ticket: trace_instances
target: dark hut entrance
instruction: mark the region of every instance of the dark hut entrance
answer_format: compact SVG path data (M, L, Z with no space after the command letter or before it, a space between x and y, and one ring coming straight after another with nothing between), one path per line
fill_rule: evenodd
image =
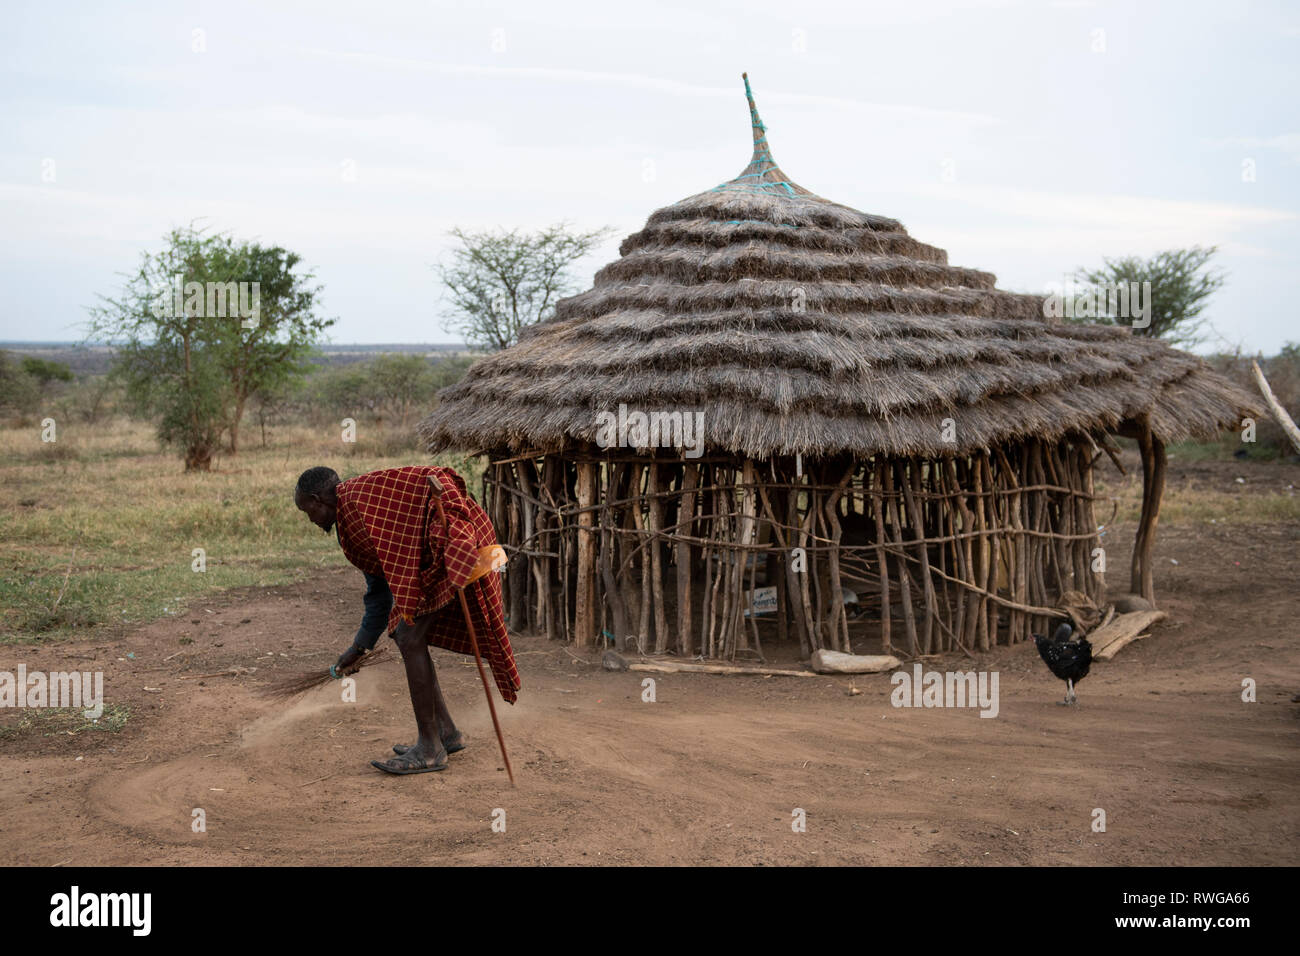
M1164 478L1164 443L1236 426L1253 402L1195 358L1121 328L1045 320L1042 297L998 291L992 274L950 266L945 251L917 241L898 222L825 200L791 181L775 163L750 96L754 149L750 163L736 179L655 212L585 292L561 301L553 319L526 330L517 345L477 362L420 427L430 451L451 447L488 454L484 500L511 559L505 582L511 626L589 645L605 637L652 652L733 659L762 656L774 640L802 649L863 650L863 640L911 654L979 650L1025 638L1071 610L1102 603L1109 503L1096 500L1093 469L1114 453L1109 434L1137 438L1143 460L1144 499L1130 574L1132 590L1154 600L1152 552ZM610 443L601 424L622 407L702 422L701 455L641 437Z

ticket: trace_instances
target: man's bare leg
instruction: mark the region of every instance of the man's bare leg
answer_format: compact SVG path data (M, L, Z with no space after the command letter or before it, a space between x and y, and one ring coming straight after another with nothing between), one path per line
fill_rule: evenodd
M388 761L372 761L373 765L391 772L409 772L423 768L440 768L446 764L447 752L440 735L438 709L446 712L445 701L440 709L435 704L441 694L437 689L436 678L423 627L411 627L402 623L393 636L402 654L419 738L413 748Z
M440 687L435 666L433 672L434 709L439 731L440 739L448 754L454 753L464 749L463 736L456 727L448 709ZM400 755L406 753L411 749L411 745L399 744L393 746L394 752Z
M463 742L462 735L456 727L447 707L434 666L433 683L435 709L440 737L442 743L449 753L463 748Z

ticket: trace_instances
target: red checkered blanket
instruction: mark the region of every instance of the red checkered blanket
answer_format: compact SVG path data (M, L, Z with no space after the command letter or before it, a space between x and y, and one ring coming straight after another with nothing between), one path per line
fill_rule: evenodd
M451 469L432 466L410 466L367 473L339 483L335 488L338 500L336 523L338 539L348 560L364 572L383 575L395 600L388 624L390 635L401 620L411 624L416 616L437 615L429 631L429 643L459 653L472 654L472 647L455 589L464 586L481 653L490 666L502 698L513 703L521 685L504 622L499 575L488 573L466 586L480 547L497 544L495 531L485 511L469 495L462 477ZM443 486L442 506L448 520L445 537L433 503L429 474L437 477Z

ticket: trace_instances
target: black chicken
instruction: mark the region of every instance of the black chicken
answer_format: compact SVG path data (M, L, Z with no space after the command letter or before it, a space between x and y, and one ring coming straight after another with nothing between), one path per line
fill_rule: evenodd
M1067 705L1078 704L1073 685L1088 675L1092 658L1092 645L1082 637L1075 641L1070 640L1073 630L1071 623L1063 622L1049 639L1039 635L1033 635L1039 653L1053 674L1067 683L1067 695L1063 703Z

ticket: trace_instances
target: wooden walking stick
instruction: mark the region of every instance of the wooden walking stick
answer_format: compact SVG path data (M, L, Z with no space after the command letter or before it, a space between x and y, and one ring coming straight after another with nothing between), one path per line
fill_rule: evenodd
M514 778L481 655L467 600L463 588L455 588L467 628L479 675L483 684L490 713L511 786L515 786ZM465 586L485 574L504 564L504 551L498 546L480 549L477 562ZM428 478L433 490L433 500L445 540L448 535L448 522L441 503L443 486L436 476L430 474Z

